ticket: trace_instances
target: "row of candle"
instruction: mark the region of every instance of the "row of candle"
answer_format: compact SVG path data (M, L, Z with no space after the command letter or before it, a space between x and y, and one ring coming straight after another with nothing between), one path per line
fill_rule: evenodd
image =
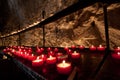
M46 64L50 64L51 65L56 64L57 70L58 72L62 74L66 74L70 73L71 69L72 66L70 62L69 63L64 61L67 61L68 57L69 54L70 56L70 58L75 59L79 59L80 57L80 53L75 52L77 51L72 52L71 49L70 49L67 47L64 48L65 52L66 50L68 54L64 55L63 53L59 53L58 50L58 48L55 48L53 52L51 48L47 48L48 53L47 55L43 54L42 54L44 50L44 48L41 48L37 47L36 52L40 54L38 55L36 55L32 54L32 49L30 48L25 48L21 47L23 48L17 48L17 50L15 50L16 48L11 49L11 48L4 49L4 52L10 52L12 55L23 58L24 59L31 61L33 67L41 66L45 64L46 62ZM118 56L120 56L120 53L119 54L120 48L118 47L113 51L117 52L117 56L118 57L116 57L115 53L113 56L114 58L118 58L120 59L120 57L119 57ZM97 47L98 50L103 51L105 50L105 46L104 48L101 44L99 47ZM96 47L92 45L90 48L90 50L94 51L95 49L96 51ZM72 46L72 49L75 49L75 46ZM81 46L81 47L81 49L85 49L83 48L82 47L84 47L85 46Z
M30 52L31 52L32 49L27 47L21 46L10 46L10 48L16 49L20 50L21 48L23 51L27 51L26 50ZM88 48L91 50L101 50L99 51L104 50L105 50L105 46L101 45L97 46L92 45ZM82 45L78 46L73 45L70 47L64 47L64 49L68 49L69 48L74 49L79 48L81 51L81 49L85 49L85 46ZM36 47L36 48L38 52L44 51L44 48L39 49L39 47ZM53 49L49 47L48 46L47 51L51 51ZM55 47L54 51L58 51L57 47L56 49Z
M89 48L89 50L93 51L97 50L100 51L104 51L105 50L105 46L101 45L97 46L91 45ZM85 49L85 46L81 45L77 48L79 48L81 50ZM77 47L73 45L72 44L71 48L74 49Z
M69 74L71 70L72 67L71 62L67 63L69 62L64 62L68 60L68 55L70 55L70 58L75 59L79 59L80 57L80 53L78 53L75 51L72 53L67 54L59 53L59 52L55 54L57 56L51 55L53 54L50 50L50 53L46 54L48 55L42 54L38 56L24 51L25 50L20 49L19 51L15 51L15 49L11 50L7 50L10 52L8 53L10 53L15 56L29 61L31 62L33 67L37 67L42 66L45 64L52 65L56 64L57 70L59 73L64 74ZM8 52L7 51L6 49L6 51L4 49L4 52Z

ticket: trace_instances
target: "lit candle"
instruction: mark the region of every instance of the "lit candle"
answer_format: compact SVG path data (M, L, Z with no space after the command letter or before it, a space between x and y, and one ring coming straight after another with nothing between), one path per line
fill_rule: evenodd
M12 49L11 53L12 52L13 55L16 51L15 50L15 49Z
M62 56L64 54L62 53L58 52L60 53L56 53L56 57Z
M80 58L80 53L77 53L75 50L74 53L71 54L71 56L73 59L77 59Z
M55 48L54 51L56 54L58 52L58 48Z
M50 56L50 57L46 59L46 63L49 64L55 64L56 62L56 57L54 57Z
M49 51L48 54L49 57L50 55L53 56L55 55L53 51Z
M47 49L48 52L52 50L49 46Z
M36 59L36 57L33 53L32 55L28 55L28 60L32 61Z
M45 51L44 50L44 48L40 48L41 52Z
M71 71L71 67L72 69L71 64L72 63L66 63L64 59L62 63L59 63L55 66L57 66L57 69L58 73L63 74L69 74Z
M33 67L37 67L42 66L44 62L43 63L43 59L39 59L39 57L36 57L38 58L32 61L32 65Z
M120 52L120 47L118 47L113 50L116 52Z
M29 54L26 52L25 52L23 57L26 59L28 58Z
M42 61L46 61L47 56L43 54L39 57L42 59L44 60Z
M19 52L19 51L14 54L17 55L19 57L25 58L24 57L24 56L23 52Z
M6 53L7 51L7 49L4 49L3 52Z
M28 50L29 55L30 54L32 54L32 49L30 47Z
M73 53L72 52L72 50L70 49L66 52L69 54Z
M118 59L120 60L120 52L116 52L118 53L113 53L112 56L113 58Z
M82 45L80 45L79 48L80 50L84 50L82 49L86 48Z
M104 51L105 49L105 47L101 45L100 44L97 48L98 51Z
M64 46L64 50L67 51L70 49L66 46L65 48Z
M40 55L42 51L40 50L42 49L37 48L36 52L39 56Z
M93 44L92 47L91 45L89 49L92 51L95 51L96 49L96 48Z
M71 48L74 49L77 47L74 45L72 45Z

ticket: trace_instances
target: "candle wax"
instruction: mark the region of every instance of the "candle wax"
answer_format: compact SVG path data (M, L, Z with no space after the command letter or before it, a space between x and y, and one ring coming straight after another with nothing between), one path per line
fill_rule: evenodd
M50 57L46 59L46 63L49 64L55 64L56 62L56 57L54 57L50 56Z
M37 59L32 61L32 66L37 67L43 65L43 59Z
M67 51L70 49L67 47L65 47L64 50Z
M47 59L46 55L43 54L39 57L42 59L44 60L42 61L46 61L46 57Z
M36 55L35 57L33 54L28 56L28 60L30 60L31 61L36 59Z
M120 47L118 47L113 50L116 52L120 52Z
M77 53L75 50L74 53L71 54L71 57L74 59L80 58L80 53Z
M100 44L98 48L97 46L97 50L100 51L104 51L105 49L105 47L101 45Z
M91 51L95 51L96 49L97 48L93 45L89 48Z
M67 63L64 61L61 63L57 64L57 69L58 73L63 74L69 74L71 71L71 63Z
M114 58L120 60L120 52L116 52L118 53L113 53L112 56Z
M72 45L71 48L74 49L77 47L74 45Z
M82 44L81 46L80 44L79 49L83 50L85 48Z

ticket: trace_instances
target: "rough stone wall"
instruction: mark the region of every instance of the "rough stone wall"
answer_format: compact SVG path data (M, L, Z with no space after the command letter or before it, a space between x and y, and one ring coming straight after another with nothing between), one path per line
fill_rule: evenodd
M104 17L103 13L103 9L101 4L99 3L97 3L93 5L85 8L67 16L54 22L47 25L46 26L46 46L63 46L80 45L86 45L84 46L88 47L93 44L94 45L98 46L99 44L106 45L105 33L104 26L104 21L103 17ZM120 15L119 17L120 11L120 4L113 4L108 6L108 15L109 31L110 43L110 47L113 48L117 46L120 46L120 42L119 38L120 34L120 22L119 24ZM54 34L54 38L53 36Z
M105 35L104 26L103 13L103 9L101 3L96 3L96 4L89 6L83 9L77 11L71 14L66 16L46 25L45 26L45 46L54 46L59 47L75 45L83 45L87 47L91 45L95 45L98 46L99 44L106 45ZM32 13L29 14L29 7L22 8L27 12L28 10L28 13L25 14L25 16L29 15L29 17L30 18L26 18L26 19L29 24L25 23L23 27L21 24L20 28L26 27L26 26L35 21L41 20L43 17L40 13L42 12L40 11L45 11L46 14L45 14L44 18L47 18L52 15L58 12L76 2L78 1L74 0L68 1L66 0L46 0L48 1L43 1L43 3L42 7L37 7L38 3L32 5L33 8L34 5L35 9L30 9L30 12ZM109 26L110 44L111 48L118 46L120 46L120 25L119 20L120 22L120 3L115 3L117 4L112 4L108 6L108 18ZM21 36L21 45L30 46L37 46L37 45L41 46L43 45L42 34L43 36L42 28L38 28L22 33ZM12 45L19 45L18 42L19 38L17 34L16 36L8 37L4 39L4 44L5 46ZM26 0L26 3L23 3L27 6L31 6L31 5L32 4L28 4ZM38 2L36 0L34 1ZM67 1L65 2L62 1ZM31 0L27 0L29 1ZM41 4L40 2L39 4ZM42 10L39 10L40 9Z

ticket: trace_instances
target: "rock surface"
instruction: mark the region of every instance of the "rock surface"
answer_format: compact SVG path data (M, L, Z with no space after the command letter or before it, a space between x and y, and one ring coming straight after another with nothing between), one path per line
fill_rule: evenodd
M79 10L75 12L57 20L46 25L45 26L45 46L50 46L61 47L75 45L83 45L87 47L91 46L89 45L94 45L98 46L99 44L106 45L105 33L104 26L104 18L102 4L100 3L95 3L95 4ZM13 7L13 10L12 12L9 4L8 2L9 9L6 8L6 9L11 11L8 19L4 19L6 20L5 24L0 23L5 27L1 28L4 29L0 31L2 35L10 33L13 31L21 29L37 21L41 21L43 18L45 19L52 15L53 15L58 12L73 4L77 2L77 0L69 0L71 1L63 0L38 0L40 1L36 0L26 0L24 1L24 5L22 0L10 0L12 4L12 1L17 4L17 8L22 11L18 11L18 14L16 8L15 10ZM31 30L20 34L21 35L16 35L1 39L1 43L0 45L7 46L13 45L17 45L34 46L42 46L43 44L43 35L42 28L36 28ZM120 46L120 22L120 3L118 3L114 4L108 5L108 15L109 31L110 43L110 47L113 48L117 46ZM8 13L4 11L7 15ZM16 12L13 12L15 11L16 10ZM43 13L44 11L44 15ZM20 36L20 40L19 39Z

